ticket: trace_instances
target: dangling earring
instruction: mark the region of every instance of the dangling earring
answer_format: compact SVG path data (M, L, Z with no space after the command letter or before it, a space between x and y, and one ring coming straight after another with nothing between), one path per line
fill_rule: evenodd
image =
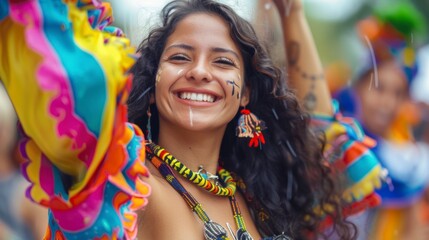
M146 142L148 143L152 143L152 139L151 126L151 116L150 105L147 111L148 121L146 126L147 132L147 138Z
M265 144L265 139L261 131L266 129L266 127L265 122L261 120L248 110L249 109L244 108L241 112L242 115L240 117L238 121L238 125L236 130L236 134L239 138L246 137L251 138L250 142L249 143L249 147L258 147L262 148L262 144Z

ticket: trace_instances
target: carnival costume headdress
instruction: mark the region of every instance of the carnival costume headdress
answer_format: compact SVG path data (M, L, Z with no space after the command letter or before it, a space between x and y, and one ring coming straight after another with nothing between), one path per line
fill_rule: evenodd
M415 51L419 41L425 33L425 24L424 19L420 12L410 3L397 1L388 2L389 4L380 5L374 9L370 16L358 22L357 27L357 32L363 42L367 47L368 51L365 53L364 58L353 79L352 84L354 84L365 79L364 76L376 70L382 63L393 60L402 70L409 86L410 86L418 71L418 66ZM340 110L346 116L355 116L359 110L359 106L356 105L357 97L353 90L349 88L345 88L334 94L335 98L341 103Z
M389 4L375 8L373 15L359 22L357 26L358 33L366 43L368 43L373 50L374 56L376 63L381 63L390 60L395 60L402 69L410 85L418 70L415 51L416 41L425 33L425 27L424 18L416 8L407 2L397 2L395 3L389 2ZM374 67L374 64L369 56L365 66L359 73L359 78Z

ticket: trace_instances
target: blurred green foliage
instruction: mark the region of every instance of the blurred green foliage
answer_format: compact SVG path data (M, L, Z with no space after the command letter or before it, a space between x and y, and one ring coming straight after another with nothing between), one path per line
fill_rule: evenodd
M366 50L356 33L356 23L370 15L373 11L375 7L384 4L389 4L395 1L401 1L412 2L421 13L426 23L429 23L429 0L377 0L375 1L369 0L364 3L361 8L347 18L341 21L325 21L307 14L310 26L317 45L322 62L325 66L333 62L344 61L350 66L358 66L360 61L362 61L362 51ZM416 36L413 40L414 47L418 48L429 43L429 36L426 34L429 33L429 24L426 24L425 34ZM306 7L311 9L311 3L307 3ZM360 43L362 46L358 47Z

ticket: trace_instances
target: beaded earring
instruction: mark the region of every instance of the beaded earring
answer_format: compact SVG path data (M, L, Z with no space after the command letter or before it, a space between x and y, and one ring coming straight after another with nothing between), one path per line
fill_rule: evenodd
M267 128L264 121L261 120L248 110L249 109L244 108L241 112L242 115L240 117L238 121L238 125L236 129L236 135L240 138L246 137L251 138L250 142L249 143L249 147L258 147L262 148L262 144L265 144L265 139L261 131Z

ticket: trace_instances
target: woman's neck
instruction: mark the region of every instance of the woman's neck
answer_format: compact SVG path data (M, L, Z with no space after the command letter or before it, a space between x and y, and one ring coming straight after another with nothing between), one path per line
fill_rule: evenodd
M182 130L177 130L177 128L173 126L163 126L160 130L158 141L158 144L164 148L176 158L190 169L196 172L201 164L207 172L216 173L220 149L225 129L203 132L197 132Z

